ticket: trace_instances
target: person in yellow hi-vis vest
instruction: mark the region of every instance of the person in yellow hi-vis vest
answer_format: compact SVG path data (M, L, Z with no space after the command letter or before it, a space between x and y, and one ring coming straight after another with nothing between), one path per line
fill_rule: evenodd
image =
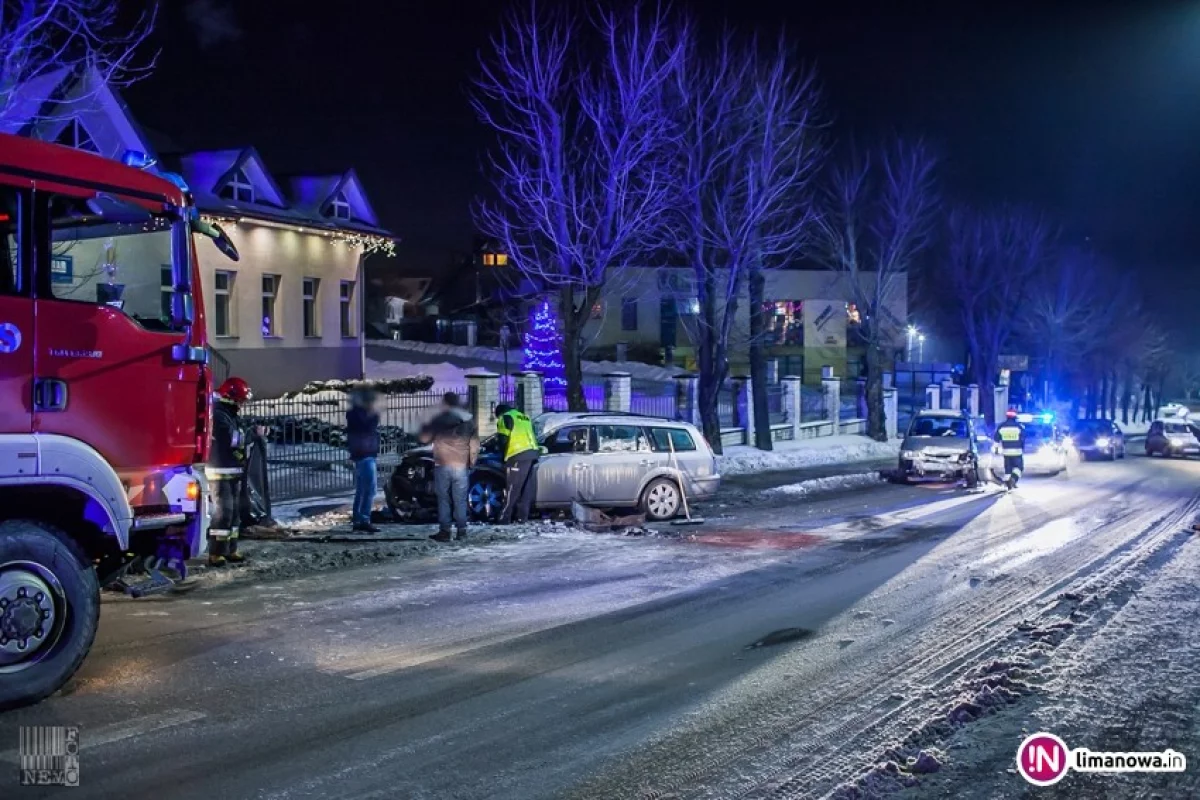
M540 450L531 421L525 414L505 404L498 404L495 409L497 433L500 438L505 466L506 490L504 505L499 520L500 524L509 524L514 521L519 523L528 521L537 493L537 466L540 455Z
M1025 443L1025 429L1018 420L1016 410L1010 408L1006 413L1006 421L996 428L995 440L999 443L1004 462L1005 479L1009 489L1015 488L1021 476L1024 466L1023 456Z

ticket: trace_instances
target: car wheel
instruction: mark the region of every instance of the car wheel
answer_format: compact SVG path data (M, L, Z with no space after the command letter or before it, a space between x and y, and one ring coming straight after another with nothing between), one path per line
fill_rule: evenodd
M678 514L682 504L679 486L675 481L665 478L656 478L647 486L642 495L641 508L649 520L656 521L665 521L673 518Z
M484 522L494 522L499 518L503 503L503 491L497 479L489 477L472 477L468 490L468 511L472 520Z
M35 703L59 689L77 670L95 639L99 613L99 586L96 572L77 542L59 529L30 520L10 520L0 524L0 710Z

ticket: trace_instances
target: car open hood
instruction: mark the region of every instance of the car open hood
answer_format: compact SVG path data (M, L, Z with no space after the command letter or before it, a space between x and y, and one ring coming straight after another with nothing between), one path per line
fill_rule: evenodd
M902 450L911 451L917 451L931 456L944 455L955 455L970 451L970 440L962 437L906 437L902 444Z

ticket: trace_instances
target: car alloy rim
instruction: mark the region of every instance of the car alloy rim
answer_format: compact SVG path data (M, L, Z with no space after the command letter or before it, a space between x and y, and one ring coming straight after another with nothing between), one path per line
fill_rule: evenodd
M66 611L66 595L54 574L41 565L33 562L14 561L0 565L0 673L18 671L35 663L48 654L60 635Z
M662 518L673 515L677 509L679 501L676 489L669 483L660 483L653 487L648 496L648 509L653 516Z
M482 482L471 484L468 494L468 502L471 509L475 514L486 515L497 506L498 495L494 487L490 484Z

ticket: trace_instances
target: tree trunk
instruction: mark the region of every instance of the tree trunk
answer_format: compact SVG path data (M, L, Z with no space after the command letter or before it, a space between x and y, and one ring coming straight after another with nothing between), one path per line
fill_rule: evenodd
M1121 423L1128 426L1130 418L1130 406L1132 397L1132 374L1126 369L1122 383L1121 396Z
M768 451L773 450L773 440L770 423L765 345L764 341L765 331L764 293L765 279L760 266L753 266L750 272L748 285L749 299L749 355L753 413L755 428L755 438L754 445L757 449Z
M883 373L885 362L883 351L873 335L867 342L867 436L879 442L887 442L885 412L883 398Z
M576 313L574 287L568 286L560 291L560 317L563 327L563 357L565 373L568 409L575 412L588 411L583 389L582 356L582 323L588 315Z
M720 432L719 405L719 392L723 379L724 349L718 341L718 327L715 294L715 280L709 271L702 269L697 285L701 309L701 318L698 328L698 402L702 431L714 452L720 455L723 451Z

